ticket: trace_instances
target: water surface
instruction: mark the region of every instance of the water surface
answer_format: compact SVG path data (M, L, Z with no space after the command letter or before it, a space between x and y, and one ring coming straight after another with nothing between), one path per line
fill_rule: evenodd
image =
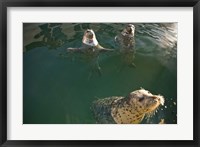
M136 68L130 67L123 62L120 54L115 52L113 53L102 53L95 57L91 57L90 55L70 54L66 52L66 48L71 47L80 47L82 38L85 29L90 28L95 31L97 39L101 45L108 48L117 49L119 48L115 42L114 38L124 28L125 24L117 23L85 23L81 24L73 23L48 23L44 24L34 23L23 23L24 46L23 51L23 124L94 124L96 122L90 109L91 104L94 100L111 96L125 96L132 91L143 88L154 94L159 94L165 96L165 106L162 106L156 114L149 120L145 120L141 123L159 123L162 118L167 123L171 124L177 123L177 23L133 23L136 28L135 38L136 42L136 52L134 61ZM100 75L96 69L94 62L98 61L101 71Z

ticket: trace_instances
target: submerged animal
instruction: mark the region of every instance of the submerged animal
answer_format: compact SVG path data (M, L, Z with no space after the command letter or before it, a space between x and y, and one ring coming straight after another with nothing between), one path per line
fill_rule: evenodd
M135 50L135 37L134 39L135 31L135 26L132 24L128 24L119 35L118 34L115 38L116 43L118 44L121 57L122 63L123 61L123 66L126 65L134 67L136 67L134 63L135 53L136 53Z
M94 52L95 51L113 51L113 49L108 49L101 46L98 42L96 38L96 36L93 30L91 29L87 29L84 33L82 41L82 46L79 48L67 48L68 51L87 51L89 50Z
M97 123L106 124L111 124L115 123L120 124L137 124L141 122L144 118L146 116L151 116L157 110L160 105L164 105L164 97L160 95L154 95L152 94L148 91L144 89L140 89L132 92L127 96L126 97L118 96L114 96L94 101L91 108L96 119Z

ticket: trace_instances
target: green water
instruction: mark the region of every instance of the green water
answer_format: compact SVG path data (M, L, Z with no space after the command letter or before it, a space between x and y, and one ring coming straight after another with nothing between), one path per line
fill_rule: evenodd
M143 123L159 123L162 118L167 124L177 123L177 64L177 39L177 23L161 24L157 24L145 23L141 24L133 23L136 28L135 38L136 42L136 52L134 61L136 68L130 67L123 62L123 56L117 52L109 53L102 53L98 54L98 58L87 55L82 55L74 53L70 54L66 52L66 48L71 47L77 47L81 46L82 37L85 29L89 28L93 29L100 44L105 47L115 49L119 48L113 39L123 28L125 24L114 23L106 24L99 23L95 24L90 23L86 24L29 24L27 23L23 25L24 44L23 53L23 124L94 124L96 122L90 109L91 104L94 100L111 96L125 96L132 91L143 88L154 94L159 94L165 96L165 106L162 106L156 114L149 120L144 120ZM101 75L97 72L94 62L98 61L101 71Z

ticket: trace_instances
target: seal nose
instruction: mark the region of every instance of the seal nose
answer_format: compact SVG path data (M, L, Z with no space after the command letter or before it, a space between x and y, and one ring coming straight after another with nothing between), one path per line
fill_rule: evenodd
M158 102L160 102L160 99L156 96L154 96L150 97L154 100L153 101L157 103Z
M91 32L89 31L91 30L86 30L87 33Z
M126 30L129 34L133 33L134 29L133 27L129 27L129 25L126 29Z
M162 96L156 95L158 96L152 96L152 97L155 101L161 103L159 104L164 105L164 98Z
M130 28L130 32L134 31L133 30L131 26Z
M156 96L152 96L153 99L158 99L158 97Z

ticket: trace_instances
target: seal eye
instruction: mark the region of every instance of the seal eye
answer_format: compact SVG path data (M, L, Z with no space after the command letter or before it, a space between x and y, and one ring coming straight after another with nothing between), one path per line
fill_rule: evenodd
M139 99L139 102L142 102L144 99L144 97L143 97Z

